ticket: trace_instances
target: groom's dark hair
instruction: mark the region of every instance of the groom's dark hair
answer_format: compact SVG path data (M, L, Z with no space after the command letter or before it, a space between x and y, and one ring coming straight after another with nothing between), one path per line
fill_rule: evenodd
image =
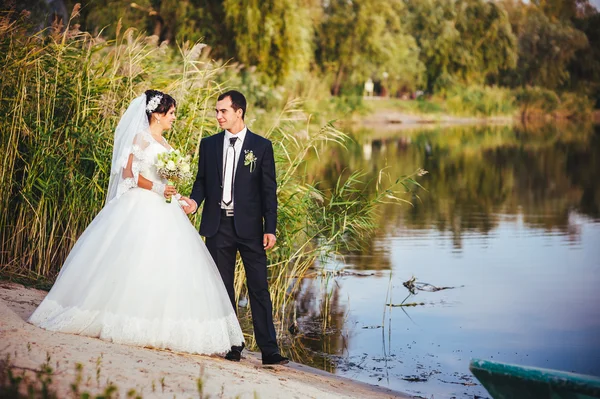
M221 94L218 98L218 102L228 97L230 97L232 103L232 107L236 112L238 109L242 109L242 119L244 119L246 111L247 104L246 99L243 94L235 90L231 90Z

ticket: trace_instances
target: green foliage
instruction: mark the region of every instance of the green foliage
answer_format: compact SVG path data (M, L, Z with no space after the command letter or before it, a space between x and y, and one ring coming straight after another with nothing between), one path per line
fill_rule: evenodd
M516 101L521 110L522 115L526 116L530 113L536 112L549 113L553 112L558 108L560 101L558 96L554 91L542 88L543 87L527 87L515 90L515 95Z
M161 28L158 17L154 19L151 15L153 11L157 12L152 8L150 0L142 0L136 3L139 7L132 7L131 2L123 0L100 0L87 7L83 7L81 20L83 29L87 30L96 35L100 33L107 37L114 38L120 34L122 29L126 30L132 28L159 35Z
M583 120L589 118L593 110L594 106L593 101L582 95L574 93L565 92L560 95L561 104L560 108L563 113L570 119Z
M553 91L539 87L527 87L515 90L515 96L517 104L520 108L522 118L526 119L530 117L542 114L549 114L554 113L561 117L578 120L589 119L593 109L593 102L585 96L574 93L564 92L560 96Z
M284 83L294 72L306 72L313 58L313 50L311 46L311 40L313 36L313 25L306 22L310 20L309 8L303 6L304 2L299 0L226 0L222 3L225 10L227 24L235 39L235 48L237 59L244 64L256 66L257 71L268 73L274 84Z
M584 33L572 27L570 22L551 19L539 8L534 6L524 6L513 11L511 15L511 21L513 25L513 29L518 37L519 49L519 58L516 70L508 74L504 79L507 83L519 86L539 86L551 89L561 88L569 79L568 67L577 52L588 48L588 40Z
M113 39L117 37L122 29L134 28L146 34L157 36L159 42L167 41L171 44L202 40L211 44L217 57L228 57L231 44L227 39L228 35L224 25L224 12L220 2L195 0L140 0L133 2L129 0L66 0L67 5L72 8L77 2L82 3L81 17L78 21L84 30L96 34L102 32L103 36ZM41 3L44 1L36 0Z
M372 103L368 104L372 107L387 109L392 109L398 111L405 112L409 114L437 114L446 112L444 105L444 99L432 97L420 96L415 100L390 100L382 102Z
M35 370L35 379L32 381L25 371L20 372L15 368L9 355L0 360L0 397L5 398L16 399L28 397L37 397L47 399L55 399L59 397L52 386L54 371L50 364L50 356L48 353L46 362L39 366L39 370ZM27 395L22 393L27 391Z
M480 116L509 115L513 113L515 109L514 104L514 97L509 89L490 86L470 86L466 87L460 86L455 86L448 90L446 98L446 104L447 110L451 113L459 115Z
M516 47L516 40L512 32L507 13L499 4L483 0L405 0L408 7L408 16L410 32L415 38L420 48L420 59L426 67L427 87L429 91L439 91L459 83L465 84L484 83L489 76L497 74L500 70L513 68L517 60Z
M8 399L34 398L51 399L55 399L61 397L57 391L57 383L53 381L53 376L60 375L60 371L53 369L50 365L51 357L48 353L46 361L40 365L38 370L16 367L9 355L0 360L0 397ZM75 380L69 384L71 391L71 397L78 399L103 399L120 398L119 388L108 380L103 384L98 383L98 394L94 395L82 390L84 369L82 363L76 363L75 367L76 373ZM139 399L143 397L133 388L127 391L125 397ZM199 387L200 398L207 398L208 396L203 395Z
M418 98L416 102L418 111L421 113L438 113L443 112L443 108L436 102L431 101L426 99L426 98L422 96Z
M497 85L511 87L538 86L554 90L571 90L600 100L600 13L585 0L538 0L527 2L516 0L394 0L382 2L378 0L285 0L281 1L237 0L210 1L196 0L85 0L76 21L84 30L113 40L130 27L155 36L158 43L167 43L173 48L202 40L208 46L204 53L224 65L234 66L219 82L253 93L255 103L266 110L279 109L290 99L301 97L319 102L328 96L362 95L365 80L372 79L376 85L376 92L383 96L397 96L423 89L429 93L445 95L447 90L457 86ZM30 10L30 26L47 26L51 8L67 23L66 9L74 6L76 0L27 0L16 5L16 11Z
M333 111L329 114L351 115L357 112L363 112L365 108L364 103L363 96L354 94L356 95L346 95L339 97L333 97L330 101L333 107Z
M251 108L269 111L280 110L285 104L285 99L286 91L284 86L277 86L267 83L269 80L266 74L258 72L253 67L249 70L244 69L241 65L238 64L226 69L220 75L218 79L228 86L244 93Z
M578 49L569 66L570 86L573 89L594 99L596 103L596 107L600 107L600 13L594 10L574 20L574 27L582 31L586 36L590 47Z
M375 0L357 0L353 1L336 0L325 3L323 10L323 19L318 31L319 45L317 51L317 59L322 68L332 76L331 92L336 95L341 93L343 86L362 86L363 82L370 77L381 81L392 94L401 88L415 89L421 81L423 66L418 59L419 51L414 40L406 31L402 18L406 11L402 0L394 0L383 2Z
M583 10L590 7L589 0L532 0L532 3L536 5L543 13L553 20L570 21L572 20Z

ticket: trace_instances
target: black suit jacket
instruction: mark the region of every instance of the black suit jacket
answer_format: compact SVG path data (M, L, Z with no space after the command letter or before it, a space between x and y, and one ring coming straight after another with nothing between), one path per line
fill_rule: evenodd
M265 233L275 234L277 218L277 198L276 193L277 187L272 143L268 140L247 130L238 163L235 170L234 181L234 222L237 234L243 238L261 237ZM220 225L222 191L223 183L223 147L225 131L219 133L201 140L199 153L198 170L190 197L199 205L204 201L200 231L201 236L211 237L217 233ZM252 151L257 160L254 169L250 172L250 166L244 166L245 151Z

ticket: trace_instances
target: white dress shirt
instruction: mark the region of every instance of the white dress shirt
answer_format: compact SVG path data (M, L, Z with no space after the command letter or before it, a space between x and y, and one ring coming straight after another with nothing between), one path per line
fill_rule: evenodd
M240 158L243 144L247 131L245 126L241 131L236 134L232 134L232 133L226 130L225 131L223 149L223 174L225 169L227 149L230 145L230 138L237 137L234 147L235 151L235 158L233 168L234 174L232 183L236 182L235 181L235 171L236 171L238 162ZM221 209L233 209L234 201L234 196L232 193L232 201L229 206L224 205L226 204L221 203ZM223 178L223 191L232 188L225 187L225 183Z

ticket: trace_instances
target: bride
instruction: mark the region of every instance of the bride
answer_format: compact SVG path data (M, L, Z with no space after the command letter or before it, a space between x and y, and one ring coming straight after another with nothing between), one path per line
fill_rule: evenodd
M113 342L203 354L223 353L243 344L243 335L220 275L202 240L176 200L166 204L165 198L176 194L176 190L157 175L155 165L158 154L173 150L162 136L175 120L176 101L170 96L152 89L133 100L116 128L110 179L106 204L77 241L66 260L53 287L28 321L44 329L96 337Z

